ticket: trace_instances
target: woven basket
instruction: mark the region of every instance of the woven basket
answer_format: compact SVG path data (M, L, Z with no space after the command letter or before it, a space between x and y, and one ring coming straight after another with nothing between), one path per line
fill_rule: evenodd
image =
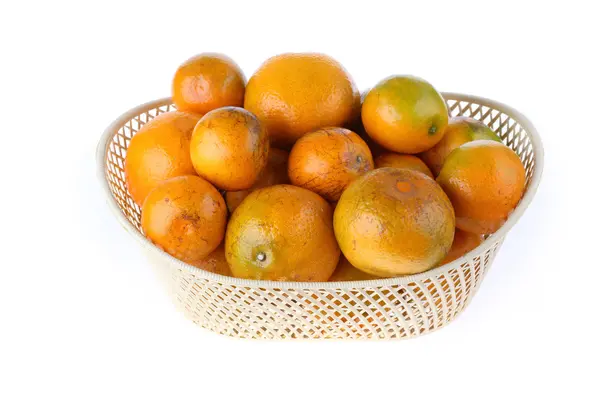
M443 93L452 116L465 115L484 122L501 137L503 141L519 155L526 169L526 191L521 201L502 228L488 238L474 250L453 262L420 274L404 277L364 281L319 283L256 281L222 276L201 270L177 260L153 245L141 232L140 209L134 202L126 188L124 169L124 159L131 137L147 122L161 113L175 110L169 97L141 105L123 114L106 129L98 145L97 156L98 175L111 209L119 222L141 245L177 307L192 321L217 333L243 338L282 339L300 338L307 339L331 338L346 339L394 339L414 337L439 329L455 319L468 305L479 288L506 235L531 202L540 180L543 162L543 149L539 136L530 121L519 112L503 104L483 98L453 93Z

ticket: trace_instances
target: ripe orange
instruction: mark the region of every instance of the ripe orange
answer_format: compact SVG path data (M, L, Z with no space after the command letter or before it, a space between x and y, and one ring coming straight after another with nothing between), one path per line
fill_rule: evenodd
M348 260L342 255L336 268L333 274L328 281L353 281L368 280L379 279L378 277L367 273L363 271L352 266Z
M305 135L297 141L290 153L288 168L289 178L293 184L313 191L330 201L337 201L344 189L357 177L373 169L373 160L367 144L355 133L344 128L330 127L332 128L323 128Z
M492 140L501 142L500 138L485 124L472 118L462 117L454 117L450 119L443 138L433 147L420 155L422 159L437 176L441 169L444 161L450 152L465 143L475 140Z
M252 192L238 207L232 215L228 226L225 241L226 256L234 276L242 278L285 281L328 281L339 261L340 251L333 232L331 206L317 194L299 187L288 185L275 185Z
M388 167L397 168L405 168L424 173L429 177L434 178L432 173L424 162L416 156L388 152L380 155L375 159L375 164L376 168Z
M200 269L214 273L226 276L231 276L231 271L229 266L226 260L223 243L207 256L207 257L195 262L190 262L190 264Z
M192 262L200 260L208 256L222 242L225 231L227 213L225 203L220 193L208 182L202 178L188 175L169 179L158 186L150 192L143 203L141 221L144 234L156 245L173 256L183 261Z
M329 56L313 53L286 53L271 58L261 65L249 81L246 90L244 107L255 114L261 121L265 123L274 146L288 148L305 133L327 126L342 126L356 116L360 95L351 77L341 65Z
M383 277L390 277L423 272L436 266L445 257L451 246L455 229L454 212L447 196L435 181L422 173L407 169L387 168L378 168L358 178L345 190L337 204L334 215L334 228L336 237L343 254L353 266L371 274Z
M253 191L257 189L275 185L288 183L289 181L287 169L289 153L287 151L275 148L270 148L267 164L261 173L258 179L250 189L238 191L230 191L225 194L225 198L227 206L230 212L233 212L246 197Z
M483 235L466 232L456 228L452 246L450 250L444 259L439 265L443 265L451 262L455 260L464 255L478 246L483 242Z
M170 178L185 175L195 174L189 152L190 140L193 130L201 115L185 112L175 111L161 114L144 125L133 137L127 150L124 169L127 183L127 187L134 201L141 206L149 192L162 182Z
M525 182L525 171L521 160L510 148L499 142L487 140L478 140L469 142L452 151L447 157L437 180L452 201L456 214L456 224L458 228L472 233L485 234L493 233L502 226L510 213L517 205L523 193Z
M226 106L242 106L244 101L245 85L246 81L243 73L239 66L231 59L223 54L213 53L202 53L187 60L177 69L172 82L172 100L179 110L195 112L205 114L214 109Z
M429 149L441 140L448 123L448 111L444 100L431 84L419 78L411 76L391 76L381 81L366 95L361 112L362 120L367 133L377 142L387 149L399 153L415 154Z
M210 112L200 119L193 132L190 148L191 159L196 172L220 189L227 190L242 190L249 189L257 180L268 159L269 145L267 133L263 126L255 116L247 110L237 107L224 107Z

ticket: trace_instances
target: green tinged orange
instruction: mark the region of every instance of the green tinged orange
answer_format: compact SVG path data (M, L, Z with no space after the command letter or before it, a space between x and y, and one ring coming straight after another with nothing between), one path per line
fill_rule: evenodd
M402 76L396 75L384 79L369 91L364 100L361 111L362 122L367 133L378 143L387 149L399 153L414 154L422 152L432 147L442 139L448 122L448 111L444 100L431 84L420 78L412 76Z
M462 145L450 153L446 159L437 180L449 197L453 205L456 215L456 224L459 229L469 232L481 234L491 234L501 227L518 203L523 193L525 185L525 170L521 161L514 151L501 143L489 140L476 140Z
M426 163L437 177L447 156L455 149L468 142L476 140L491 140L501 142L500 138L485 124L472 118L460 116L451 118L442 139L432 148L420 154L421 159Z

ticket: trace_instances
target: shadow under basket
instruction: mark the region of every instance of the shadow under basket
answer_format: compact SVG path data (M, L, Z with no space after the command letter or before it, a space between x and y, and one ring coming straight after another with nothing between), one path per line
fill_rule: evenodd
M530 204L540 181L543 163L543 148L535 128L527 118L513 108L489 99L454 93L443 93L451 115L472 117L485 123L520 157L526 169L526 189L521 201L500 230L486 238L482 244L462 257L450 263L423 273L404 277L352 282L287 282L257 281L221 276L195 268L176 259L156 247L141 233L140 208L135 204L127 190L124 171L124 160L130 140L143 125L161 113L176 110L169 97L138 106L120 116L105 131L98 145L97 154L98 176L110 207L118 221L139 243L178 309L194 323L218 333L235 337L263 339L395 339L415 337L437 330L454 320L468 305L479 288L504 240L505 236Z

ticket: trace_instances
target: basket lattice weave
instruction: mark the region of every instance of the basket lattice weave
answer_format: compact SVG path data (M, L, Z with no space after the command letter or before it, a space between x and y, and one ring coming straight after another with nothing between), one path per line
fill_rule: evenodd
M456 318L468 305L479 288L507 233L522 214L532 199L540 180L543 161L542 145L535 129L528 119L512 108L492 100L453 93L444 93L450 114L469 116L484 122L501 137L503 141L519 155L526 169L526 191L520 203L500 230L486 239L480 246L454 262L418 275L369 281L312 283L255 281L226 277L200 270L175 259L154 246L141 234L140 211L125 187L124 160L131 137L147 122L161 113L176 110L169 98L154 101L135 108L124 114L107 128L98 146L98 173L110 206L123 227L138 240L178 308L195 323L218 333L237 337L269 339L316 338L392 339L415 337L441 328Z

